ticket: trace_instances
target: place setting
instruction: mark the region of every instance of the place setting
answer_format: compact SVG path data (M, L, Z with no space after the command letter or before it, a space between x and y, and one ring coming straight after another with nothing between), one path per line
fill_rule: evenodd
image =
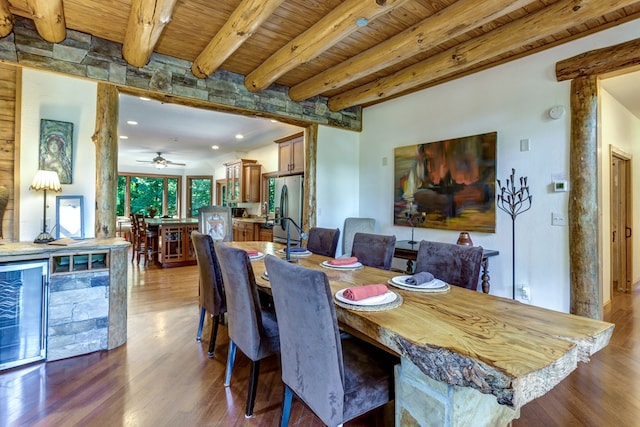
M289 253L291 257L306 257L312 255L312 252L307 249L308 248L302 247L294 247L290 248ZM277 250L276 253L280 255L286 256L286 250L287 249L283 248Z
M337 291L334 296L334 301L336 305L348 309L358 311L381 311L393 309L401 305L403 301L402 297L398 294L388 289L387 285L381 284L370 284L368 285L352 287Z
M388 284L400 289L421 292L439 293L450 291L450 285L442 280L435 278L430 272L421 272L413 275L408 275L396 276L388 280Z
M259 260L265 257L265 254L257 250L246 250L247 254L249 257L250 261L254 261Z
M345 258L337 258L329 260L326 260L320 263L321 267L337 270L357 270L362 268L363 264L358 261L357 257L349 257Z

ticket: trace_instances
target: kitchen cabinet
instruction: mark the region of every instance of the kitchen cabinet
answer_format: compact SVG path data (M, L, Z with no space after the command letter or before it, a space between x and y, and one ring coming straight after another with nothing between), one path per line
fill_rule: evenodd
M303 131L275 141L278 145L278 171L279 175L291 175L304 173L305 154L304 145L304 136Z
M273 241L273 232L272 228L264 228L258 225L259 233L259 240L262 241Z
M192 231L198 231L198 223L192 223L190 224L163 224L159 227L160 233L160 249L159 254L160 262L163 267L171 266L195 264L197 262L190 235Z
M257 164L257 160L242 159L234 162L225 163L226 169L226 177L227 183L226 187L228 203L247 202L260 202L260 191L261 165Z
M234 241L241 241L239 242L248 241L252 241L256 240L254 230L254 223L249 222L237 221L233 221L233 235Z

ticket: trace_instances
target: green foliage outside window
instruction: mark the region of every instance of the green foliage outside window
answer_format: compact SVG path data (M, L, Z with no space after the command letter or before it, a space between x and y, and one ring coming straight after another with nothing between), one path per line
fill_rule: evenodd
M116 208L116 216L125 216L125 205L126 187L125 189L126 183L126 176L119 176L118 179L117 189Z
M164 180L163 178L141 177L131 177L130 186L130 209L131 213L135 213L147 215L148 213L148 208L155 208L157 212L162 212L162 208L163 186Z
M191 208L190 217L197 217L199 208L203 206L210 206L212 202L211 186L211 182L212 182L210 178L205 178L201 179L191 179Z

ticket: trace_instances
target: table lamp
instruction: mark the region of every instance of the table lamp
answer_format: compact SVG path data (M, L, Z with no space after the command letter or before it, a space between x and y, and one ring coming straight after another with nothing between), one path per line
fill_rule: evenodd
M47 203L46 196L47 190L58 192L62 190L57 172L53 171L38 170L29 188L31 190L37 190L35 191L44 190L43 220L43 225L42 232L38 235L34 241L34 243L47 243L55 240L46 230L46 211Z

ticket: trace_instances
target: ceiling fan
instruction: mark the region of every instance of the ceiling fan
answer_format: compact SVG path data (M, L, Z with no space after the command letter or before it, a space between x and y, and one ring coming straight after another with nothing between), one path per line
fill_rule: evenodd
M187 166L185 165L187 164L183 163L174 162L167 160L161 156L161 152L157 152L157 156L155 157L151 160L150 161L146 160L137 160L137 162L148 163L155 165L156 168L159 169L167 167L168 165L183 166Z

